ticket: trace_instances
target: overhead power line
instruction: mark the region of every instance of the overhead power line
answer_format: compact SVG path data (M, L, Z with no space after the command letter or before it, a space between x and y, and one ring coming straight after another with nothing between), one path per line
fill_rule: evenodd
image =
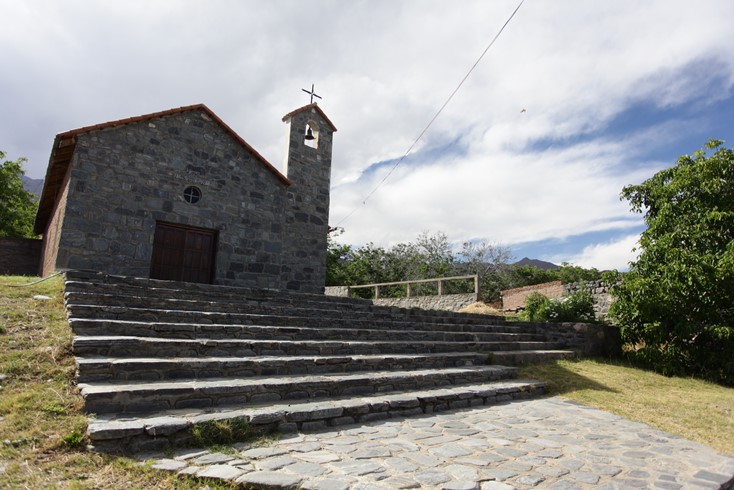
M362 201L362 206L365 206L370 197L382 186L397 168L410 153L415 146L422 138L435 121L447 106L489 50L499 37L518 11L525 0L521 0L516 8L465 75L443 104L414 141L383 178L366 196ZM337 223L336 227L340 226L361 207L359 205Z

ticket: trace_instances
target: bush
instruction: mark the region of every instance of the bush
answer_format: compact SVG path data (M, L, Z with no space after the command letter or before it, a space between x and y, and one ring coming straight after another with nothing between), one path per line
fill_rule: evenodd
M520 319L527 321L536 322L549 321L547 317L551 304L551 300L545 296L537 292L533 292L525 299L525 309L520 314Z
M580 291L558 300L552 300L536 292L533 293L526 298L525 305L525 309L520 316L524 321L541 322L576 322L595 323L596 321L594 310L594 300L588 292Z

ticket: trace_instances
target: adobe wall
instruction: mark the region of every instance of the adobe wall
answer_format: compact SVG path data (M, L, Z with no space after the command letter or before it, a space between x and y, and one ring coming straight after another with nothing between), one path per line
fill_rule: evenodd
M532 293L537 292L549 298L559 298L563 296L565 290L561 281L555 281L551 282L506 290L500 292L502 299L502 308L505 310L516 310L524 307L526 298Z
M42 240L37 239L19 238L8 238L0 237L0 275L12 275L35 276L39 274L39 265L41 256L42 244Z
M506 310L516 310L524 307L525 299L534 292L538 292L551 299L565 297L575 292L584 291L588 292L594 300L594 308L596 319L602 321L607 320L608 314L612 301L612 296L609 289L614 285L610 285L600 280L595 281L582 281L573 283L563 284L558 281L508 290L501 292L503 304L502 308Z

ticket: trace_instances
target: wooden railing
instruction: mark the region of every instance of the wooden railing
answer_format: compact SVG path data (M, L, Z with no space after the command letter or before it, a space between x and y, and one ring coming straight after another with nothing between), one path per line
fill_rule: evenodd
M412 285L433 283L437 283L438 296L444 295L444 283L451 281L466 280L474 280L474 294L478 294L479 290L479 279L478 275L467 275L465 276L460 276L446 277L431 279L416 280L391 282L352 286L347 286L347 296L352 297L352 291L356 289L365 289L372 288L374 291L374 299L380 298L380 287L406 285L407 298L414 297Z

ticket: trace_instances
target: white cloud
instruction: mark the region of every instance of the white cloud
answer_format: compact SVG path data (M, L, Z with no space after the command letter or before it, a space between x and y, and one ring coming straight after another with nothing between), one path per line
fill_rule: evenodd
M627 230L638 224L617 197L623 185L641 181L661 166L660 158L648 156L706 124L707 120L691 122L686 114L650 121L646 130L628 137L604 133L610 121L636 104L671 109L693 101L710 101L729 97L734 81L734 2L727 0L589 1L527 2L410 156L366 204L360 205L388 169L363 174L375 163L402 156L518 4L515 0L466 0L449 6L445 1L403 0L340 1L313 0L309 2L244 0L155 2L132 0L117 3L68 0L0 1L4 23L0 35L1 148L12 158L28 156L28 176L43 177L54 134L68 129L203 101L276 166L282 166L285 130L279 118L308 101L300 89L315 83L322 107L339 129L335 136L332 181L332 225L354 210L341 239L352 243L409 241L423 230L444 231L453 239L485 238L507 244L580 235L597 230ZM455 146L438 157L432 152L453 142Z
M596 268L600 270L610 270L615 269L621 271L625 271L629 269L629 263L637 259L640 250L633 251L639 244L640 234L635 234L626 236L610 242L588 245L577 255L567 260L572 264L588 268Z

